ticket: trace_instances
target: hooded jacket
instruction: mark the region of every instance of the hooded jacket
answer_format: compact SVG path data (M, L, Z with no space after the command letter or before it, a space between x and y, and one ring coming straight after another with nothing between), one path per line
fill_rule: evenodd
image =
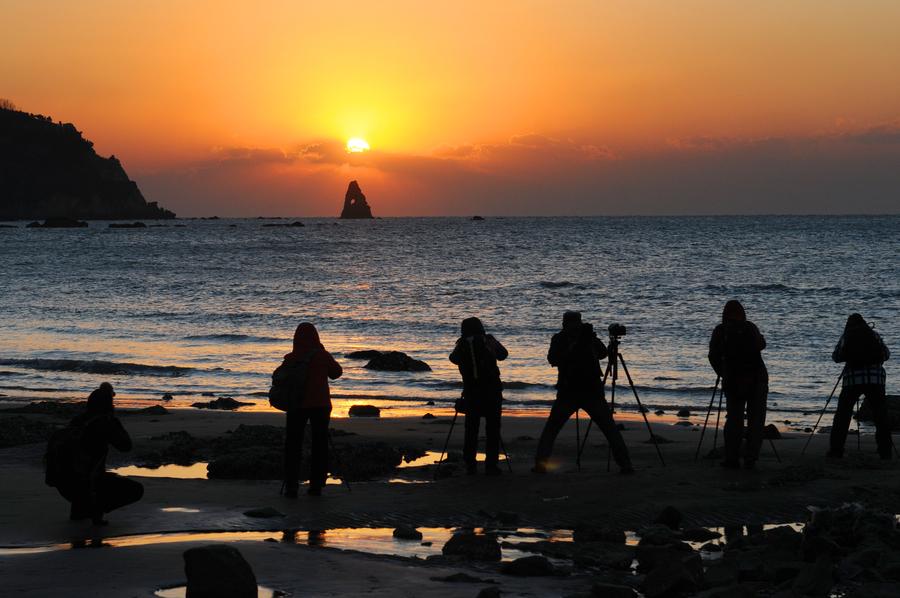
M726 378L763 372L767 369L760 353L767 347L765 339L754 323L747 320L744 308L738 300L730 300L725 305L722 315L722 323L715 327L710 340L708 358L710 363L717 374ZM753 354L745 357L741 363L729 364L726 356L729 336L737 338L740 333L745 333L749 335L753 347L745 347L746 351Z
M308 373L305 391L299 405L300 408L331 408L330 390L328 379L338 379L342 374L342 368L321 343L315 326L310 323L301 323L295 331L293 341L293 350L284 357L285 361L309 359Z
M450 361L458 366L463 380L464 396L474 404L499 402L502 398L502 384L497 362L508 358L508 350L491 335L487 335L479 319L472 317L463 321L461 327L461 335L449 357Z

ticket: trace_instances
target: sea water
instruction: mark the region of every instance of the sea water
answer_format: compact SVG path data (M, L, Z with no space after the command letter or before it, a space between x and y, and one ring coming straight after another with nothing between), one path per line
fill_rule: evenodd
M554 394L555 370L546 363L546 350L565 310L580 310L604 339L608 325L616 321L628 327L620 346L642 402L651 408L706 407L715 378L707 360L708 339L727 299L739 298L768 341L764 356L770 371L769 419L809 420L802 414L820 409L842 368L829 357L849 312L862 312L899 356L886 364L889 393L900 370L900 266L900 217L761 217L487 218L393 218L368 221L305 219L305 227L271 227L291 220L169 220L144 229L110 229L104 221L83 229L0 228L0 387L1 401L82 398L102 380L115 384L121 404L147 405L170 392L175 406L229 395L264 410L271 372L289 350L294 327L303 320L315 323L325 345L343 364L345 375L332 384L338 416L352 403L378 403L390 413L422 413L451 405L460 393L459 373L447 359L463 318L476 315L509 350L510 358L501 365L507 409L546 409ZM401 350L432 365L432 372L376 372L343 355L357 349ZM624 377L618 381L618 404L635 407Z

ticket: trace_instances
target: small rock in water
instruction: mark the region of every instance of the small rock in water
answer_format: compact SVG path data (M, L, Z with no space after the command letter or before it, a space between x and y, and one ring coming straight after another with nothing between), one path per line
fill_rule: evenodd
M148 415L155 416L166 415L170 412L164 407L159 405L154 405L139 410L134 413L140 415Z
M477 215L473 216L472 216L471 220L474 221L484 221L485 219L484 217Z
M393 530L393 537L398 539L407 540L421 541L423 537L423 534L413 526L407 525L402 525Z
M434 418L437 417L430 413L427 413L422 416L422 419L436 419Z
M223 397L207 402L197 402L192 404L192 407L200 409L225 410L235 410L242 406L252 405L252 403L238 401L230 397Z
M261 507L244 511L244 515L248 517L259 518L265 518L284 517L285 515L272 507Z
M378 407L371 405L352 405L349 410L348 413L350 417L380 417L380 410Z
M453 535L442 548L442 553L446 556L457 556L468 560L485 561L501 561L501 548L494 534L476 534L471 531L465 531Z
M546 576L550 576L555 574L556 570L552 563L544 556L537 555L533 555L519 558L509 562L504 563L501 567L501 573L508 575L529 577Z
M426 406L435 406L435 402L432 400L430 400L426 402Z
M208 397L215 397L215 393L211 392L203 392L202 391L201 396Z
M162 400L165 401L170 401L174 398L172 394L168 393L167 393L162 396Z
M684 408L685 409L680 409L676 414L677 417L682 418L690 417L692 412L688 409Z
M656 416L661 416L665 414L665 411L661 409L659 409L654 412Z
M256 598L258 593L256 578L249 564L237 549L227 544L215 544L188 549L183 554L185 565L185 574L187 579L186 596L193 598Z
M769 424L764 427L763 435L764 439L781 439L782 437L780 432L774 424Z

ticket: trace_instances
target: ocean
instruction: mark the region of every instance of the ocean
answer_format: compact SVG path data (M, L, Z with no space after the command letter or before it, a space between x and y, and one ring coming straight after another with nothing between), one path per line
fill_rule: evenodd
M231 219L166 221L145 229L109 229L106 222L93 222L85 229L0 228L0 401L83 398L102 380L113 382L121 405L147 406L172 393L171 406L187 406L212 394L252 402L250 409L268 409L265 392L298 322L314 322L325 344L344 365L345 376L332 384L337 416L355 402L384 406L383 415L421 413L451 406L461 390L457 369L447 360L463 317L478 316L511 353L502 365L507 410L546 410L554 396L555 370L546 363L546 350L565 310L580 310L602 335L614 321L628 327L621 348L643 403L651 409L706 411L715 377L706 359L708 339L726 300L737 297L769 342L764 356L770 372L769 421L809 422L823 405L842 368L829 358L848 314L857 310L872 323L898 357L886 363L889 394L900 371L900 317L900 216L496 218L390 218L367 221L304 219L305 227L273 227L293 220ZM372 372L343 354L360 349L401 350L432 365L433 372ZM619 380L618 404L633 411L635 404L624 379Z

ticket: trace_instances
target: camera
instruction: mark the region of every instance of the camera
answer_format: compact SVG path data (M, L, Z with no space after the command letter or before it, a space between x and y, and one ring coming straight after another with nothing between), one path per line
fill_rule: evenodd
M614 323L609 325L608 329L610 337L620 337L626 335L626 326L618 323Z

